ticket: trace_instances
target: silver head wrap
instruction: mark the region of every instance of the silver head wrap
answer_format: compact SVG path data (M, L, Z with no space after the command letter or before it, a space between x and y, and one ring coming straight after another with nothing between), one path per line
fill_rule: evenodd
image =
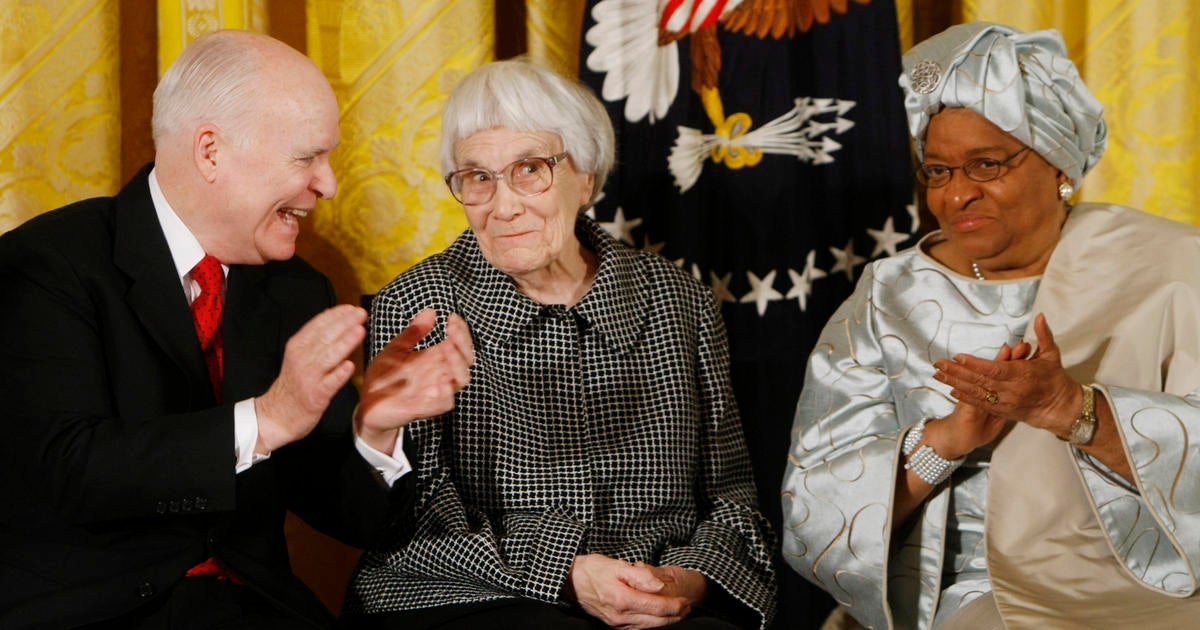
M1023 33L1006 26L982 22L954 26L912 48L903 58L903 73L898 81L904 92L908 122L918 159L923 160L925 139L930 118L944 107L963 107L973 110L1032 149L1064 173L1078 189L1083 176L1098 162L1107 145L1107 131L1101 104L1085 86L1067 52L1061 34L1054 29Z

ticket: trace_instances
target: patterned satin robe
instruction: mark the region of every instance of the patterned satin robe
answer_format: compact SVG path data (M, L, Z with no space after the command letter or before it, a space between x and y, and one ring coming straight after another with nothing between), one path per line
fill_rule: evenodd
M922 245L868 267L855 292L829 321L810 360L797 412L783 489L784 556L799 573L832 594L862 625L873 628L932 628L975 596L992 590L1009 627L1178 627L1200 615L1195 595L1200 568L1200 306L1200 230L1124 208L1083 203L1073 210L1042 278L983 282L956 274L922 253ZM923 417L945 417L954 407L948 387L934 380L932 362L961 352L991 359L1002 344L1033 336L1027 325L1037 312L1045 312L1073 379L1096 385L1113 410L1137 481L1133 487L1049 433L1019 424L994 447L980 449L892 535L891 504L904 432Z

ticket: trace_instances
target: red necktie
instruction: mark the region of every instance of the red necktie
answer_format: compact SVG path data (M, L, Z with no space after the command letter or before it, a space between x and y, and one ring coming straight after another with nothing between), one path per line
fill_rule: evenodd
M219 261L211 255L206 255L191 271L189 275L200 287L201 293L192 303L191 308L198 338L203 351L216 399L220 401L223 370L223 356L221 327L223 302L222 295L224 273ZM243 583L215 562L215 558L210 558L186 571L185 577L213 576L220 580L230 580L239 584Z
M215 397L220 403L223 372L223 353L221 329L221 322L223 303L221 292L224 278L224 274L220 262L213 256L207 255L190 271L190 276L200 287L201 293L192 303L191 308L198 337L203 350Z

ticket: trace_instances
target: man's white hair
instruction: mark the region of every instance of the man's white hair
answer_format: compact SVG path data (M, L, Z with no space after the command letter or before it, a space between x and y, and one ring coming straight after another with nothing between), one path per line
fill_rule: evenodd
M235 133L248 113L249 105L262 79L263 51L245 31L217 31L202 36L189 45L165 73L154 92L152 126L153 136L156 146L163 137L174 133L189 132L198 124L211 121L235 132L231 134L238 141L246 142L251 139L245 133Z

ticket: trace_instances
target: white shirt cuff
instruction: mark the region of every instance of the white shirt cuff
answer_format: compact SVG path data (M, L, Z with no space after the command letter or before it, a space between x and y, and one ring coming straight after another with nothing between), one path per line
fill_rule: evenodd
M404 428L400 428L398 433L391 457L373 448L359 437L355 435L355 444L357 449L366 462L375 468L380 474L384 482L391 488L395 481L412 470L409 462L403 451Z
M237 402L234 408L236 461L235 472L240 473L260 462L270 458L270 453L266 455L255 453L255 448L258 436L258 421L253 398Z

